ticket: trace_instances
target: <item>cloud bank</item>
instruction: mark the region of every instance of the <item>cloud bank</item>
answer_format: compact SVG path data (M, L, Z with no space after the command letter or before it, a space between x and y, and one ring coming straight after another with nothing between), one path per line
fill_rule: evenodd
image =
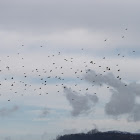
M140 121L140 104L136 102L136 99L139 95L140 97L140 84L134 83L127 84L122 81L114 76L112 73L108 73L105 75L101 75L96 73L95 71L91 70L86 74L84 76L85 80L97 86L101 86L106 85L110 88L110 87L114 89L110 89L111 93L112 91L112 95L109 102L105 104L105 113L108 115L115 116L117 116L125 114L129 115L128 120L135 121Z
M9 0L5 0L7 1L0 1L0 7L1 27L2 29L11 30L23 30L21 31L27 30L34 31L34 29L37 30L48 32L50 28L55 31L56 30L70 28L86 28L93 29L91 28L98 29L103 29L106 27L111 29L117 27L115 28L120 28L120 25L124 24L128 24L134 27L135 27L136 24L138 26L140 21L138 20L139 12L140 12L139 7L139 1L133 0L135 1L124 1L120 0L116 1L106 0L104 2L99 0L93 0L95 1L87 0L70 0L72 1L59 0L59 2L56 0L48 1L50 0L39 0L41 1L26 0L22 1L14 0L12 2Z
M81 114L89 113L91 110L95 105L98 101L98 97L95 95L88 94L82 95L80 93L73 91L69 88L65 87L67 88L64 88L64 92L66 96L67 99L72 107L72 111L71 113L73 116L77 116Z

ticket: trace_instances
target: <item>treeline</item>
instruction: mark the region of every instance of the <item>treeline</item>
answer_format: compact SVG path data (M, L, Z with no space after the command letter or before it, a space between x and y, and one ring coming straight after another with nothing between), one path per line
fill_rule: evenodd
M95 129L96 130L92 130L87 133L70 134L69 135L59 136L55 139L58 140L140 140L140 134L136 133L138 134L126 133L128 132L111 131L105 132L100 132Z

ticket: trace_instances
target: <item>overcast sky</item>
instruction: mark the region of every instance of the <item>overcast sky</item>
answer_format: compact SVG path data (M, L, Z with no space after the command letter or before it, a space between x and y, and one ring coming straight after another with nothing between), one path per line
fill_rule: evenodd
M80 132L84 132L96 128L101 131L114 130L134 132L139 132L140 122L140 69L139 65L140 59L140 41L139 43L140 29L139 27L140 23L140 1L136 0L117 0L115 1L109 0L35 0L0 0L0 92L0 140L51 140L59 134L66 134Z

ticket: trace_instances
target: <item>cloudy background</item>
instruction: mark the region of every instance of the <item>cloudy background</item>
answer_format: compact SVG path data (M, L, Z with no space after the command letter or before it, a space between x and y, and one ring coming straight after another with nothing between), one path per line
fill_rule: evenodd
M139 65L140 59L140 45L139 41L140 31L139 24L140 26L140 2L137 0L119 0L115 1L109 0L43 0L0 0L0 91L0 140L51 140L60 134L65 134L83 132L96 128L101 131L116 130L134 132L139 132L140 122L140 69Z

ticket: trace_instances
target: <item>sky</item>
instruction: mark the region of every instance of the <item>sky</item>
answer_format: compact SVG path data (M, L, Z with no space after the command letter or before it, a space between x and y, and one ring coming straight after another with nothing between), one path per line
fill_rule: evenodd
M0 91L0 140L52 140L59 135L75 133L88 131L96 128L100 131L107 131L111 130L126 131L134 133L140 133L140 68L139 64L140 60L140 44L139 40L140 32L140 20L139 16L140 10L140 1L136 0L117 0L115 1L109 0L36 0L0 0Z

